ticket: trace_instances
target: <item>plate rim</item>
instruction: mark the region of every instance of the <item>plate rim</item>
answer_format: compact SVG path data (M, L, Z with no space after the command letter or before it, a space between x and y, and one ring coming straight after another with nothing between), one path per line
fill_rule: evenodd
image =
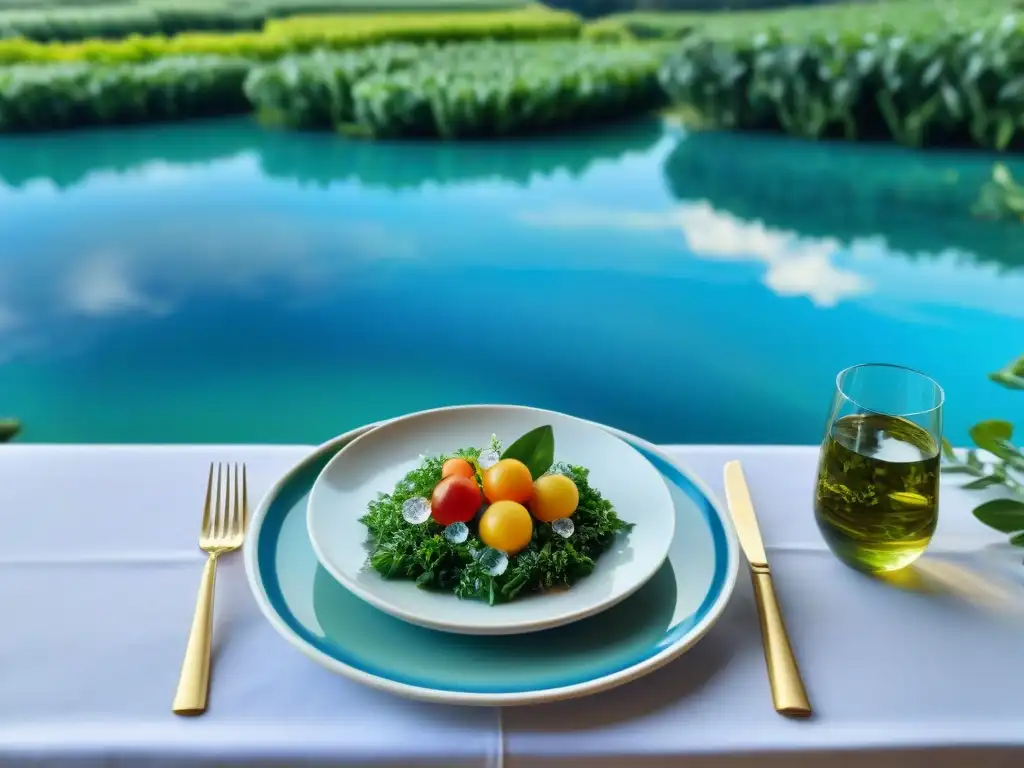
M452 411L477 411L496 409L551 415L570 420L601 430L622 443L645 463L650 464L649 458L628 441L599 424L560 412L528 406L514 405L465 404L410 413L381 423L356 435L329 459L311 486L307 503L306 529L314 554L322 567L347 590L379 611L410 624L438 631L472 636L489 637L528 634L567 625L598 614L631 597L651 580L667 561L676 526L674 505L668 485L663 474L657 467L653 467L672 511L671 531L663 555L644 577L613 598L581 610L575 609L558 617L522 620L515 624L492 627L459 624L441 619L432 620L413 615L389 603L350 578L324 553L314 537L311 509L315 491L327 472L340 457L381 428L396 425L406 421Z
M606 675L570 685L531 691L497 693L450 691L386 679L339 661L309 644L287 625L271 604L260 575L257 553L257 546L265 517L273 501L287 484L310 462L339 443L353 440L361 434L393 420L385 419L355 428L319 444L289 468L263 496L251 519L243 547L243 553L247 582L261 612L275 630L291 645L320 666L369 687L410 699L446 704L473 706L518 706L570 699L606 691L650 674L685 653L703 637L717 621L734 595L739 568L739 548L732 522L717 496L684 462L672 457L650 442L619 429L587 420L653 455L682 474L704 497L723 529L726 551L724 580L718 596L700 620L680 639L646 659ZM428 410L443 410L455 406Z

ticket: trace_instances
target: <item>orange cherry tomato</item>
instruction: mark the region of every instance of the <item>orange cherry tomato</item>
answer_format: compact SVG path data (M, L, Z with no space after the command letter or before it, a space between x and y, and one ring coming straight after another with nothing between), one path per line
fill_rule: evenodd
M578 490L572 479L564 475L558 474L541 476L534 484L534 493L529 505L534 517L541 521L548 522L571 516L579 504L579 495Z
M461 476L471 478L475 478L475 470L472 464L464 458L451 458L444 462L442 469L442 477L445 478L451 476Z
M434 489L431 500L431 514L435 521L446 526L456 522L468 522L474 518L482 503L481 492L475 480L460 476L451 476L441 480Z
M510 501L498 501L489 506L484 512L479 521L478 532L481 539L486 545L511 555L519 552L527 546L532 538L533 524L529 513L523 505Z
M515 459L502 459L483 472L483 490L486 497L490 502L507 501L513 501L522 504L529 500L533 492L533 481L529 469L521 462Z

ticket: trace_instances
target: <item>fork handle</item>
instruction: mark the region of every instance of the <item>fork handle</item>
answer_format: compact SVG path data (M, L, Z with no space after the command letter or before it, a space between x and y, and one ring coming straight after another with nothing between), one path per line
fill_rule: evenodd
M198 715L204 713L207 705L211 660L212 625L217 559L217 554L212 554L208 557L203 573L198 594L197 602L177 689L172 708L174 713L181 715Z

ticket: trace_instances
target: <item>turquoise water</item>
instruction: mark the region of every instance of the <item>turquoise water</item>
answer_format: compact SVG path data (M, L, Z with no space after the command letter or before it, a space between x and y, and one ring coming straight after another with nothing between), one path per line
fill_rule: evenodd
M835 373L854 362L889 361L914 366L937 378L947 391L946 434L959 443L975 419L1019 414L1023 403L984 378L1024 350L1024 228L975 220L968 212L994 158L714 134L690 135L656 122L617 126L593 134L495 144L360 143L328 136L266 131L245 119L208 123L0 139L0 414L22 418L26 442L319 441L361 423L426 407L463 402L513 402L553 408L618 426L657 442L814 443L820 439Z

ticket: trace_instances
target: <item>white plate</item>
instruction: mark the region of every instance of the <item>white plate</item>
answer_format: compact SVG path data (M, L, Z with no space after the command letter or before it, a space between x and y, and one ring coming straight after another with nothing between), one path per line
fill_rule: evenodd
M554 412L516 406L463 406L423 412L386 423L350 443L325 466L311 489L307 515L308 534L315 554L325 569L352 593L381 610L407 622L442 631L481 635L514 634L546 629L573 622L611 607L636 591L658 571L668 554L675 528L674 502L660 473L633 447L595 424ZM636 525L628 535L620 535L611 548L599 558L594 572L566 591L524 597L505 604L491 606L480 600L463 600L449 594L420 590L409 580L387 580L366 566L368 547L366 528L358 520L380 492L390 493L398 481L421 462L421 455L447 454L468 446L485 447L494 433L506 447L525 432L546 424L554 428L556 460L584 466L590 470L590 483L614 504L619 517Z
M307 536L307 510L310 488L328 461L350 442L377 425L353 430L320 446L296 464L270 489L252 516L244 547L247 576L257 604L276 631L299 652L332 672L382 691L434 703L480 706L529 705L591 695L641 678L683 655L710 630L734 592L740 555L729 517L709 489L678 460L637 437L605 427L640 451L662 474L676 505L676 534L663 568L637 593L608 611L549 632L483 637L432 631L401 621L379 611L344 588L319 565Z

